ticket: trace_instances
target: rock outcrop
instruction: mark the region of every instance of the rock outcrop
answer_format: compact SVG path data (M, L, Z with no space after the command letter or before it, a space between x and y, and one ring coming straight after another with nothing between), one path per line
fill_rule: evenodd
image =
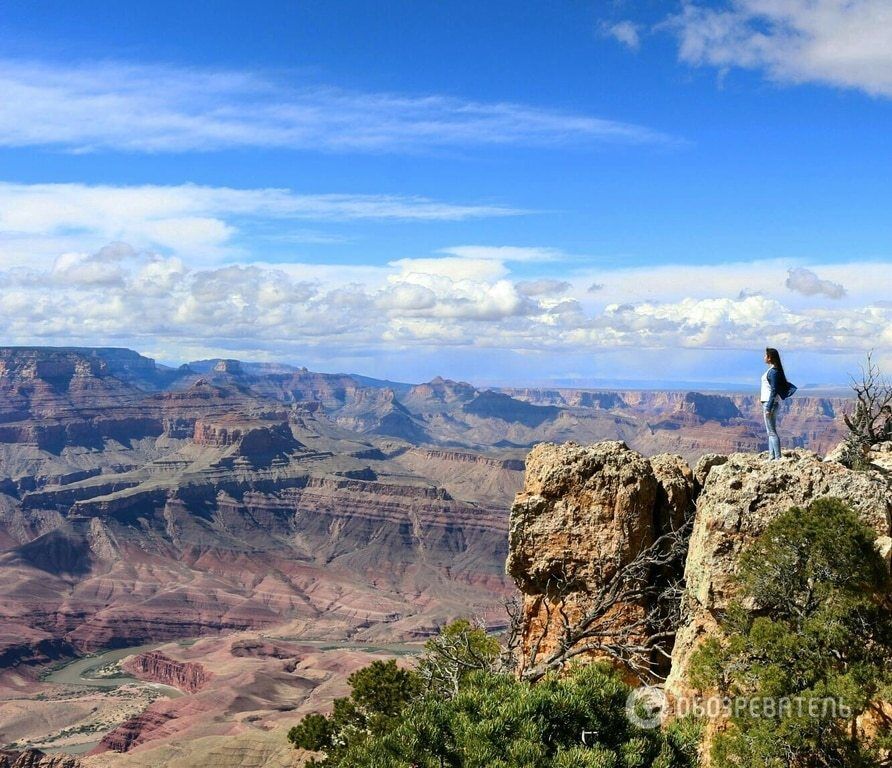
M677 528L695 508L685 567L685 595L674 645L667 689L674 698L688 694L686 679L691 656L703 639L718 629L718 616L736 596L737 557L776 517L793 506L804 506L819 498L833 497L845 500L878 535L878 550L888 559L892 553L892 452L879 445L869 454L876 468L857 472L805 450L788 451L780 462L767 462L759 454L705 455L693 471L678 457L663 455L647 459L616 441L587 446L542 444L528 456L525 483L512 508L506 569L523 593L521 665L527 664L533 646L543 655L555 649L561 624L552 614L549 626L545 604L560 605L568 622L577 620L586 601L619 569L669 527ZM618 606L608 618L609 627L618 631L625 623L637 621L648 606L640 604ZM562 587L561 600L553 600L556 584Z
M20 752L14 751L0 751L0 768L83 768L82 762L73 756L65 754L47 754L37 749L32 748Z
M527 460L525 485L512 507L509 531L509 554L505 568L523 594L521 664L524 668L558 648L563 624L555 612L561 613L570 624L578 621L586 609L589 597L672 526L679 527L692 510L694 485L692 472L678 456L658 456L648 460L619 442L606 442L588 446L543 444L533 449ZM632 603L622 602L611 607L606 622L614 628L640 621L652 607L643 599Z
M164 727L171 721L177 719L174 713L163 711L159 712L150 708L140 714L126 720L104 736L97 747L93 751L96 755L106 751L125 752L151 738L160 738L164 733Z
M211 678L211 674L199 663L191 662L182 662L172 659L157 651L143 652L127 659L122 665L124 669L140 679L169 685L186 692L193 693L203 688Z
M678 632L672 656L672 667L666 690L674 697L684 696L688 692L686 679L691 656L702 641L717 629L717 616L736 596L735 576L739 554L759 536L773 519L793 506L805 506L818 498L833 497L846 501L878 535L881 548L891 545L892 486L887 475L879 471L855 472L834 461L824 461L812 452L797 450L786 454L782 461L767 463L758 456L734 453L722 464L712 464L702 481L686 566L685 619Z

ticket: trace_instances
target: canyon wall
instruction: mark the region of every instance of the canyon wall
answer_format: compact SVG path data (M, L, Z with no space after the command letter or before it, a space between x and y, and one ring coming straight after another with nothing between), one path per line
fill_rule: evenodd
M194 693L202 688L209 682L211 675L201 664L193 662L180 662L170 658L157 651L144 652L127 658L122 665L123 669L140 679L169 685L185 692Z

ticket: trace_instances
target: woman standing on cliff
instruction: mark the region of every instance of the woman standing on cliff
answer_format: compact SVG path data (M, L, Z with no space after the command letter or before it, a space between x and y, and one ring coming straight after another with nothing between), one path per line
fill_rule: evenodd
M763 407L764 419L768 436L769 460L777 460L781 458L780 442L776 427L776 419L780 396L780 393L786 393L788 386L778 349L768 347L765 351L765 362L770 366L762 376L760 400Z

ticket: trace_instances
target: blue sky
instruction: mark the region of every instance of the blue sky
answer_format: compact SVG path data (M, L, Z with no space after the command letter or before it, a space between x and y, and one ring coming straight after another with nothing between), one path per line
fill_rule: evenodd
M760 373L762 346L780 346L799 383L843 383L869 348L890 364L890 183L892 176L892 14L884 0L735 0L731 2L569 2L561 3L454 2L60 3L6 3L0 13L0 341L10 343L127 345L169 362L214 355L282 361L417 381L439 374L484 383L747 383Z

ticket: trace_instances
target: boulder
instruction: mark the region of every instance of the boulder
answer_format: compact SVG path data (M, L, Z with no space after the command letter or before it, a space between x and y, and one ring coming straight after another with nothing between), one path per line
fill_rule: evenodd
M753 454L731 454L724 463L713 465L705 478L703 488L698 497L685 570L684 620L676 637L667 689L670 696L683 696L688 692L687 675L691 656L704 639L717 630L717 618L738 594L736 580L738 557L765 529L770 522L793 506L805 506L819 498L834 497L847 502L880 537L878 545L882 551L890 534L890 516L892 512L892 490L887 475L879 470L853 471L834 461L822 461L818 455L803 449L786 452L782 461L769 462Z

